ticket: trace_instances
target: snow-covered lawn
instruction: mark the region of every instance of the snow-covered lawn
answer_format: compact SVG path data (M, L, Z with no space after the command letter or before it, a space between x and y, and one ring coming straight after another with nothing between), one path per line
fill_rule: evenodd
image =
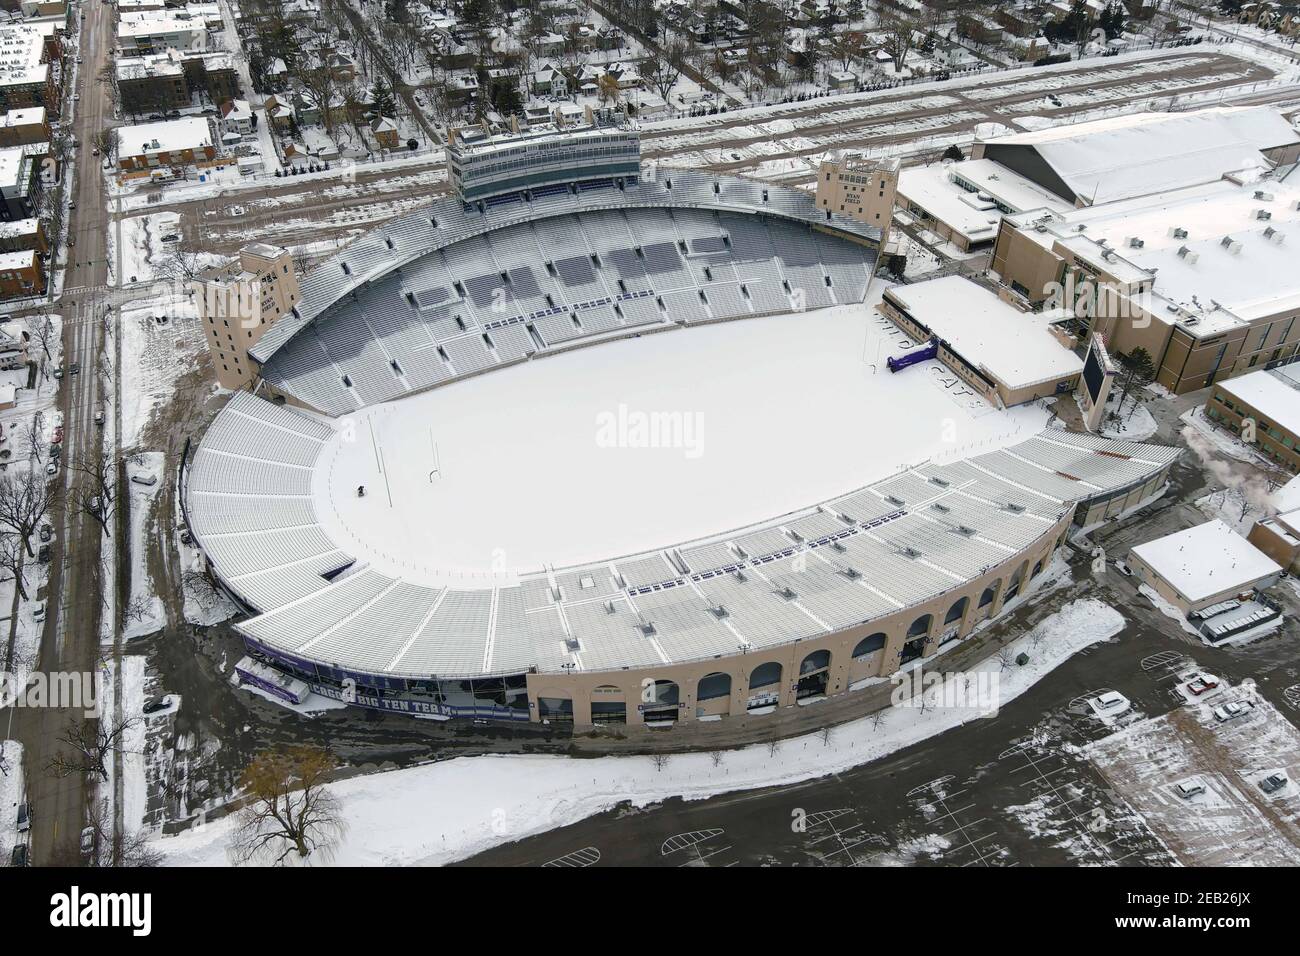
M146 452L132 456L127 463L128 482L123 494L129 496L130 540L130 599L127 607L123 638L130 640L156 633L165 623L165 614L162 600L155 592L146 561L148 532L164 475L164 455L159 452ZM152 479L153 485L139 483Z
M0 739L0 758L2 762L0 769L0 866L8 866L13 847L20 838L17 828L18 809L24 798L24 776L22 764L23 749L22 744L15 740Z
M937 706L890 708L878 722L871 716L835 728L826 742L817 733L780 742L773 754L765 743L726 752L717 767L709 753L672 755L658 769L650 756L579 759L551 756L496 755L466 758L350 779L330 786L342 804L349 830L334 862L344 865L444 864L510 841L578 821L626 802L640 807L673 797L703 799L727 792L796 783L847 770L934 736L972 719L969 709ZM1005 706L1073 654L1111 638L1125 626L1123 616L1100 601L1085 598L1064 606L1011 645L1012 653L1028 653L1029 664L1003 669L995 659L984 661L971 674L998 675L999 705ZM226 818L156 843L171 865L224 865L233 820Z

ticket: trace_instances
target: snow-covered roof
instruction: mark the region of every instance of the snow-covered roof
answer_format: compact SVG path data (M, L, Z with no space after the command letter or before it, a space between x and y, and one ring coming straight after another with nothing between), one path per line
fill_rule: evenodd
M1238 589L1243 590L1282 570L1274 561L1218 518L1205 523L1134 547L1132 552L1189 602L1193 603Z
M1010 389L1019 389L1082 372L1082 360L1057 340L1048 329L1051 322L1065 316L1062 312L1025 313L1013 307L985 288L961 276L946 277L890 288L887 295L903 304L912 317L930 329L974 367L982 369Z
M971 242L987 241L994 238L1003 214L993 200L1015 212L1038 208L1064 211L1071 208L1068 203L1017 173L992 160L982 159L956 163L904 168L899 177L898 193ZM955 182L960 177L979 188L973 193Z
M1300 367L1292 365L1270 370L1259 370L1217 383L1218 388L1233 395L1253 408L1265 419L1280 426L1293 435L1300 435Z
M1265 164L1260 151L1300 142L1300 135L1277 110L1262 106L1243 108L1220 107L1185 113L1140 113L998 137L986 143L986 156L1006 147L1029 147L1035 150L1074 195L1089 203L1104 203L1216 180L1228 172Z
M1199 337L1211 336L1250 321L1300 307L1300 275L1295 268L1296 242L1300 240L1300 185L1269 180L1246 182L1220 181L1052 215L1048 210L1026 212L1015 220L1026 236L1049 249L1059 244L1117 278L1154 274L1154 292L1144 306L1160 320L1184 325L1189 334Z
M179 119L148 123L118 128L118 151L120 156L133 156L164 152L174 152L189 149L199 149L213 145L212 132L208 121L201 117L188 117Z

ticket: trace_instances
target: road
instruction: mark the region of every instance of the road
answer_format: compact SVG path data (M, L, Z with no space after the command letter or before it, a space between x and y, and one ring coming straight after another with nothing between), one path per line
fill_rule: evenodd
M101 454L100 432L92 417L103 401L104 383L97 371L104 344L104 313L107 308L107 261L109 218L98 158L90 156L94 135L112 119L105 86L95 80L112 44L114 7L106 4L88 4L79 43L84 62L76 68L75 91L81 94L80 102L65 91L65 118L71 107L75 159L69 170L76 207L69 215L69 231L75 243L58 254L67 259L62 298L56 306L63 316L64 368L78 362L82 372L63 378L59 402L64 418L64 463L87 457L98 461ZM99 553L101 530L93 518L62 505L51 514L57 533L47 591L49 607L38 664L41 671L93 671L98 665L100 608ZM16 713L15 732L25 748L25 770L32 810L32 854L35 865L77 862L88 788L80 774L59 778L48 773L44 765L57 750L59 737L84 716L82 710L23 708ZM66 467L58 479L65 503L76 474Z

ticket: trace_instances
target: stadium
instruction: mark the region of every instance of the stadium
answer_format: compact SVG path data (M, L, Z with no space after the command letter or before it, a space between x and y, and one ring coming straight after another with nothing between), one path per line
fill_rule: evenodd
M252 390L236 392L202 435L183 472L185 516L213 574L250 615L236 625L251 655L323 695L372 708L422 715L597 725L670 723L762 714L853 691L966 638L1040 576L1074 524L1090 525L1147 501L1162 490L1176 450L1051 429L1041 404L999 408L955 384L937 360L891 375L885 358L915 343L870 308L880 229L817 207L811 194L740 178L640 165L635 132L596 126L538 136L459 138L447 152L455 193L366 234L301 278L301 299L247 350L259 373Z

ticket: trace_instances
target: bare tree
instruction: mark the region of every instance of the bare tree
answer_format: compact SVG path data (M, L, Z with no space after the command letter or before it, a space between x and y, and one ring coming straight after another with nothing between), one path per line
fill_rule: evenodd
M9 571L14 581L19 594L23 602L31 599L25 587L24 565L25 550L21 541L17 535L10 533L0 535L0 569Z
M34 415L32 418L22 421L15 429L19 439L18 443L25 452L28 460L39 463L44 461L47 446L43 426Z
M36 319L30 330L32 338L40 345L47 361L52 360L51 348L61 340L60 335L54 324L52 316L45 314Z
M886 37L884 48L889 54L893 62L895 73L901 72L908 54L912 49L918 24L912 17L904 15L893 10L881 11L880 26Z
M17 473L0 475L0 530L8 530L18 535L23 541L28 557L34 556L30 538L36 531L57 497L57 491L51 489L44 476L30 469Z
M651 756L652 763L657 772L662 772L668 762L668 755L663 753L656 753Z
M185 571L182 577L182 586L184 594L190 598L202 611L209 611L216 607L223 597L222 593L210 575L204 571L198 570Z
M149 840L146 832L124 833L115 832L107 800L91 800L87 807L87 827L91 830L94 850L86 864L92 867L133 868L146 868L160 866L164 857Z
M999 671L1004 671L1010 668L1015 659L1016 653L1011 645L1005 645L996 652L994 658L999 666Z
M299 72L299 77L321 114L321 119L328 135L333 136L334 124L333 106L339 83L334 74L324 62L319 65Z
M125 739L129 731L144 721L140 715L118 718L102 713L97 720L75 720L64 729L57 739L67 749L54 755L47 763L47 770L55 776L62 777L80 774L105 781L109 779L108 764L114 754L127 754Z
M230 851L234 863L241 864L260 862L281 865L294 860L304 862L314 853L327 860L332 857L346 830L338 800L324 785L337 764L330 752L317 747L299 746L282 751L264 752L253 759L241 776L240 787L250 800L239 813Z
M682 40L670 40L666 46L652 52L642 60L639 68L642 76L667 104L671 93L679 81L688 62L689 46Z
M710 759L713 767L717 768L722 764L724 756L724 752L720 750L714 750L709 752Z

